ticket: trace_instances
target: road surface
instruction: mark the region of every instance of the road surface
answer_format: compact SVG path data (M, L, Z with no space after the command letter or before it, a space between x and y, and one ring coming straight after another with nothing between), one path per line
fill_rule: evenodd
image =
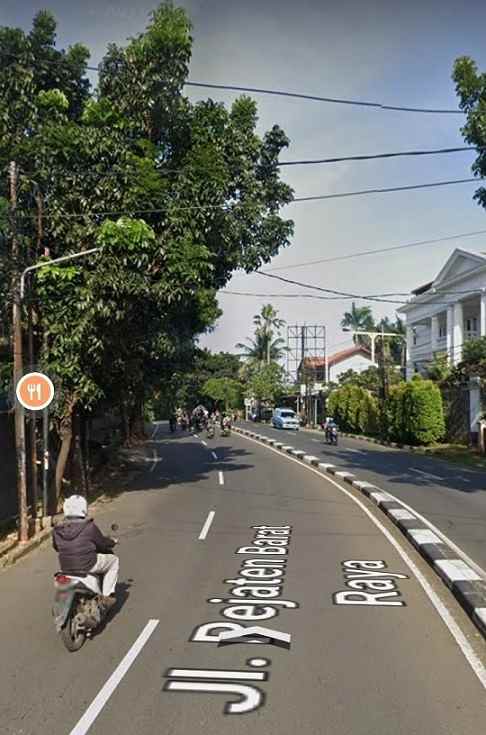
M180 433L170 436L161 424L147 447L147 469L131 489L97 514L98 524L107 531L112 521L119 524L121 568L119 602L104 630L74 655L65 651L53 628L50 612L55 553L46 546L0 575L1 617L0 717L2 735L152 735L157 732L166 735L293 735L297 732L310 735L476 735L484 731L486 719L486 645L447 589L376 507L350 488L238 435L210 440Z
M429 520L474 562L486 571L486 472L473 470L442 460L346 437L340 437L338 447L325 444L323 433L300 431L283 431L264 424L244 423L239 424L263 435L270 436L321 458L322 462L331 462L343 469L349 469L360 479L368 481L393 495Z

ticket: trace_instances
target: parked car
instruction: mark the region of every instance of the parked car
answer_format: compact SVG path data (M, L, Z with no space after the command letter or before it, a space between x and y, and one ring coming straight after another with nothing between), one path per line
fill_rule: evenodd
M288 429L299 430L299 421L297 415L292 409L286 408L276 408L273 413L272 420L272 424L275 428L282 429Z

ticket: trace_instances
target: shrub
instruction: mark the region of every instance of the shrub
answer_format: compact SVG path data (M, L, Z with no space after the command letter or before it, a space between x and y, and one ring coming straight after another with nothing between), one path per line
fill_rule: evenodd
M419 376L415 376L412 380L395 387L390 392L386 407L386 415L389 436L394 440L409 444L429 444L442 438L445 433L445 425L442 398L439 388L430 380L425 380Z

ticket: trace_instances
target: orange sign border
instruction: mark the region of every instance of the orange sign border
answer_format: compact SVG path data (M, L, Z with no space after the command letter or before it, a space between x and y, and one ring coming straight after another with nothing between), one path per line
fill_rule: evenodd
M16 388L16 397L20 404L26 409L32 411L41 411L48 407L54 398L55 394L55 389L51 379L46 374L38 372L30 372L21 377L18 382ZM49 385L51 392L49 399L42 404L34 407L29 405L24 402L20 395L20 388L24 381L33 377L34 376L38 376L44 379Z

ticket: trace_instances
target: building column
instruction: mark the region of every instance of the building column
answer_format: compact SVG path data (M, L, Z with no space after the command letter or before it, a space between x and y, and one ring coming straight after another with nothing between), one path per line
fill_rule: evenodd
M480 297L480 325L479 323L480 331L480 336L486 336L486 291L482 291Z
M438 348L439 330L439 316L435 315L431 317L431 349L433 354Z
M413 362L412 358L413 342L413 325L407 323L406 328L406 379L409 380L413 376L414 372Z
M456 364L460 362L462 358L462 351L464 339L463 309L462 302L457 301L453 307L453 321L452 336L453 364Z
M446 344L447 356L448 360L451 365L453 364L453 348L452 350L453 342L453 306L448 306L446 314Z

